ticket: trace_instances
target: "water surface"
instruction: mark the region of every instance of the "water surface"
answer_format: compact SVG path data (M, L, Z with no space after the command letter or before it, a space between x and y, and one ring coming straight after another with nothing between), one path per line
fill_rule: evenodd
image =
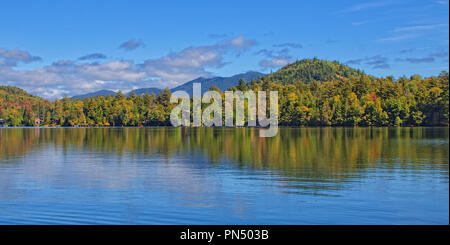
M0 224L449 224L449 128L281 128L275 138L259 138L258 129L244 128L2 128L0 132Z

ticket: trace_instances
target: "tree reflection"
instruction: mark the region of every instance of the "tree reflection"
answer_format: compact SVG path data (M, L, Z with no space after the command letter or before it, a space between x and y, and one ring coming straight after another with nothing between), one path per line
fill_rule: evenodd
M399 164L400 169L403 163L421 163L426 159L448 159L448 151L436 145L440 142L448 145L448 128L281 128L279 134L272 138L260 138L258 129L248 128L162 128L57 128L52 129L40 128L30 128L0 129L0 159L5 159L26 154L30 150L52 144L66 150L70 148L82 152L97 151L121 155L125 153L130 154L143 154L150 159L154 153L168 157L177 154L190 155L200 153L213 164L224 162L234 163L243 168L270 169L285 171L308 169L316 169L315 173L327 174L332 173L344 173L366 168L381 162L385 164Z

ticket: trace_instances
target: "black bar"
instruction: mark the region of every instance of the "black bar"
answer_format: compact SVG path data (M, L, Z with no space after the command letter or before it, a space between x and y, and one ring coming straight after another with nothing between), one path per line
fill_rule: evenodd
M293 244L312 244L315 242L306 242L305 238L312 241L320 242L327 241L331 242L342 241L358 241L362 244L369 242L387 242L393 239L400 241L423 239L430 241L443 238L448 241L449 226L336 226L276 226L272 225L264 226L252 226L228 225L210 226L204 225L182 226L75 226L68 226L0 226L0 236L11 235L15 237L20 234L30 234L37 239L42 236L64 235L67 239L72 240L83 239L87 235L94 237L100 240L106 239L114 241L119 238L135 239L144 240L139 244L150 244L154 241L163 241L176 244L247 244L251 243L256 244L272 244L281 241L285 241L296 242ZM192 234L196 234L196 239L182 239L182 233L188 231ZM201 235L197 235L199 231L203 235L207 232L215 232L210 243L207 236L203 236L204 239L199 239ZM267 230L267 237L260 237L257 240L255 231L263 231ZM234 231L234 237L224 234L227 231ZM248 238L244 239L243 233L247 235L252 234L252 239ZM358 240L357 237L364 237L364 240Z

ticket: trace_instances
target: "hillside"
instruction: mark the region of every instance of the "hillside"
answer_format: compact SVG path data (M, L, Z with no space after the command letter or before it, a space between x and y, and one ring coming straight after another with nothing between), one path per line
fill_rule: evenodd
M9 86L0 86L0 106L4 106L1 102L16 103L18 104L36 102L41 101L45 101L45 100L37 96L32 95L21 89L17 87Z
M287 84L292 84L300 81L306 84L310 83L313 81L330 81L337 80L341 78L345 78L356 77L365 73L361 71L335 61L330 61L315 59L305 59L297 61L284 67L277 71L254 81L256 83L274 83L286 85Z
M43 108L47 103L47 101L39 97L32 95L28 93L22 89L16 87L8 86L0 86L0 126L8 125L12 125L16 126L21 125L25 125L32 126L36 118L39 118L43 115L39 112L43 112Z

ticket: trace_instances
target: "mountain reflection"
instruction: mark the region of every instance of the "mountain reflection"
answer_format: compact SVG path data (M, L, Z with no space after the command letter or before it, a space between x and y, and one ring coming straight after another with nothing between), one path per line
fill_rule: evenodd
M0 129L0 160L23 156L29 152L50 145L61 147L64 151L75 150L83 154L87 152L98 152L114 154L120 156L124 154L139 154L143 157L150 158L157 156L169 157L176 155L187 155L200 154L212 164L227 163L234 164L239 168L249 168L263 170L274 170L285 172L288 176L301 177L324 177L329 178L331 174L338 179L344 174L366 169L380 163L396 168L421 168L421 163L441 163L437 166L449 168L440 162L430 161L430 159L448 159L448 152L441 144L448 145L448 128L281 128L277 136L272 138L260 138L258 129L246 128L52 128L11 128L9 129Z
M269 221L277 224L290 223L328 223L330 206L339 214L345 214L345 223L351 223L362 214L389 220L396 217L405 223L412 213L431 223L448 223L448 204L449 128L281 128L275 138L259 138L259 129L251 128L2 128L0 132L0 221L29 224L44 219L50 224L73 223L72 217L80 217L79 223L108 224L205 224L245 224L249 220L259 224ZM411 208L421 211L410 212Z

